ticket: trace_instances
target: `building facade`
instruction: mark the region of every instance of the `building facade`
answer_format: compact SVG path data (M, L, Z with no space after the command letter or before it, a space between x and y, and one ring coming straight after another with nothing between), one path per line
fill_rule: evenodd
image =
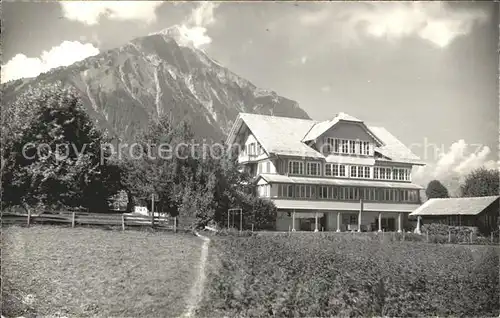
M259 196L273 200L278 210L276 225L276 231L400 231L409 226L408 215L420 205L420 186L412 183L411 178L412 167L424 163L395 137L382 127L369 127L363 121L343 113L337 114L333 119L319 122L311 120L241 113L237 118L227 139L227 143L240 148L238 160L246 171L255 177L256 192Z

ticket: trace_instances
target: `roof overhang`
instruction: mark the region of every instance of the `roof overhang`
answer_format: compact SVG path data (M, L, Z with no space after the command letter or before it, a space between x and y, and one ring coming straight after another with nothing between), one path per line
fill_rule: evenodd
M314 211L318 210L343 211L352 211L359 212L361 206L359 202L330 201L312 200L299 200L277 199L270 199L278 209L297 210L310 210ZM400 212L409 213L417 208L419 204L408 204L386 203L364 202L363 205L363 211L368 212L383 212L396 213Z

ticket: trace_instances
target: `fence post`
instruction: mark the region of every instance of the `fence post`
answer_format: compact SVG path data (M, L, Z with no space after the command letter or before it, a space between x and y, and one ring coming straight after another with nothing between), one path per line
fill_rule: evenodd
M470 244L474 243L473 242L473 233L471 230L470 235Z
M492 245L494 241L493 235L493 232L491 232L490 234L491 240Z
M31 212L30 208L29 210L28 208L27 224L28 228L30 226Z
M426 235L426 241L429 242L429 234L427 230Z
M405 232L407 231L403 230L403 237L402 238L404 243L405 239Z
M72 212L72 228L76 227L75 226L75 212Z
M173 228L175 234L177 231L177 216L175 216L174 219L174 223Z
M122 231L125 231L125 216L126 215L122 214Z
M252 222L251 228L252 234L254 231L254 225Z
M449 229L448 234L448 242L451 243L451 232Z

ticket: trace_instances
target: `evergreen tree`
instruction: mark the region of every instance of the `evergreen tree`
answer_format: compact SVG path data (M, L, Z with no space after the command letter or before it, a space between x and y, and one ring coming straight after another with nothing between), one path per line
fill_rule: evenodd
M449 193L446 187L438 180L432 180L428 185L426 189L425 193L428 199L437 198L449 198Z

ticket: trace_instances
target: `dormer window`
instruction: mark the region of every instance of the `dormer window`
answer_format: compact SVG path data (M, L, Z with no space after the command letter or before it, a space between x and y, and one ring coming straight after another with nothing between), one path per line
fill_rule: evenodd
M370 141L361 141L352 139L341 139L329 137L325 137L325 142L328 146L326 151L333 153L348 154L352 154L369 155L371 154L370 147Z
M356 152L356 141L352 140L349 140L349 153L351 154L355 154Z
M370 143L367 141L363 141L361 142L360 143L360 153L363 155L370 155Z

